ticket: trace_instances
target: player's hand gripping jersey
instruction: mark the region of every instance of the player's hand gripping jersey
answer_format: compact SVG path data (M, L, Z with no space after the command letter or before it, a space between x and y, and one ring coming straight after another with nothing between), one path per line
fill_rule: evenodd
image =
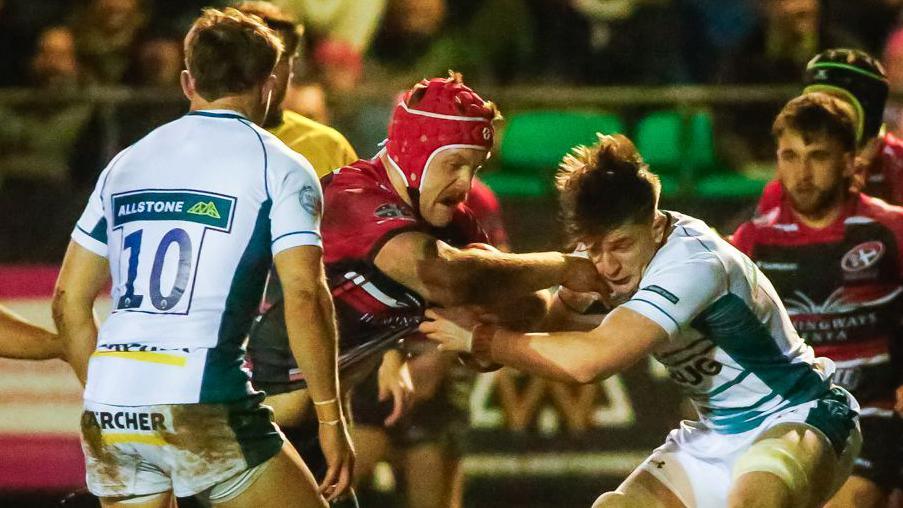
M890 352L901 337L901 312L903 308L903 261L900 248L903 237L903 209L860 193L852 198L834 224L821 230L813 230L796 220L790 206L785 202L767 214L742 225L731 239L739 249L751 257L775 285L798 332L815 350L816 354L832 358L839 368L834 381L851 391L863 406L891 408L894 402L894 391L899 381L898 371L891 365Z
M374 265L374 260L383 245L396 235L410 231L418 231L429 234L454 246L462 247L470 243L487 243L486 236L471 212L464 205L459 208L450 224L444 228L434 228L422 219L393 189L381 161L377 158L367 161L360 161L323 178L325 205L322 229L326 272L335 303L340 341L340 356L360 348L370 359L379 359L375 353L396 343L399 334L414 333L423 316L426 304L419 295L385 275ZM254 385L271 395L295 390L304 386L303 377L291 354L285 329L281 292L268 290L267 309L252 329L249 352L252 365Z
M783 309L775 289L750 260L723 240L702 222L681 214L670 212L676 221L667 240L646 268L637 293L622 305L656 322L669 334L671 340L654 352L655 358L666 366L672 379L682 386L698 410L703 424L721 434L737 434L755 429L783 411L824 397L829 391L834 366L830 360L816 357L794 330ZM836 446L842 446L850 429L821 428Z
M273 255L283 250L304 245L320 246L321 187L309 163L260 127L229 111L196 111L159 128L118 155L103 172L72 237L85 248L109 260L112 282L113 312L99 331L97 349L90 362L85 400L114 405L139 405L224 402L239 400L252 392L247 373L240 368L244 353L242 343L256 313Z

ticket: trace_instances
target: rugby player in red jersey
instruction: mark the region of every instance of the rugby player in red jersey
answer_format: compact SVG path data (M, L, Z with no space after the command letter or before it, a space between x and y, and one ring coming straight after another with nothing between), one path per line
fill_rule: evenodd
M829 93L849 103L858 113L856 128L858 156L864 161L856 177L852 180L853 190L862 190L869 195L883 199L892 204L903 205L903 141L884 129L882 125L884 111L888 95L888 81L883 67L880 62L863 51L851 49L831 49L817 55L808 63L805 72L805 91L819 91ZM780 203L783 192L780 182L776 179L767 185L757 206L757 215L773 212Z
M424 80L407 92L392 113L386 145L372 160L360 160L323 178L325 212L322 225L326 271L337 309L343 386L351 387L375 368L384 350L397 346L399 338L415 333L427 304L444 306L468 303L484 305L510 323L537 313L526 310L547 303L536 291L559 284L579 290L599 291L604 287L592 263L582 258L558 253L508 254L467 246L488 240L470 210L464 204L475 173L488 157L493 143L496 108L463 83L458 73L447 78ZM304 381L288 348L281 301L277 297L250 333L249 351L255 387L265 390L282 428L304 455L305 442L314 439L298 409L305 404Z
M774 285L798 333L815 349L816 355L830 357L838 367L834 381L853 393L862 406L860 417L864 446L850 477L827 506L886 507L888 493L900 484L900 450L903 425L894 410L896 389L900 382L899 360L894 354L903 337L900 320L903 298L903 209L850 189L855 170L857 112L848 103L832 95L815 92L798 97L787 104L774 122L773 132L777 142L777 177L784 192L770 212L740 226L731 241L753 260Z
M438 351L433 343L410 336L404 343L408 356L406 371L392 366L401 361L398 350L392 350L384 357L382 365L354 390L351 404L355 422L353 438L359 444L356 462L356 478L365 484L379 462L388 460L403 480L399 484L408 508L431 508L461 505L463 475L460 466L462 447L470 418L467 394L471 391L474 378L472 371L458 364L455 353ZM508 237L504 225L499 200L488 186L475 177L465 202L488 237L488 243L502 251L510 251ZM413 404L402 420L390 401L390 388L405 383L413 390Z

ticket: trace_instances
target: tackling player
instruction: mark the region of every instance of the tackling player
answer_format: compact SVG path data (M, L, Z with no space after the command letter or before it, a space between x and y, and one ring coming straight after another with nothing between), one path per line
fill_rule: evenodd
M809 93L790 101L777 117L772 130L777 141L777 176L784 194L775 212L741 225L731 239L735 246L750 257L774 284L798 333L815 349L815 354L833 359L838 369L833 380L854 394L861 405L860 419L864 441L861 455L854 464L853 474L831 501L830 506L885 507L888 493L900 484L899 455L903 424L894 410L895 390L900 383L900 365L893 362L903 339L900 321L903 301L903 209L849 189L855 170L856 134L856 114L846 101L821 93Z
M350 486L353 455L339 399L333 309L323 275L320 234L321 190L310 164L253 122L264 120L276 80L271 73L283 49L278 37L258 20L231 9L206 9L185 38L186 66L181 83L191 105L189 114L156 130L115 157L105 169L74 232L55 289L53 312L71 364L86 385L82 432L89 490L106 506L149 507L171 506L174 496L196 495L217 506L327 506L322 493L333 499ZM268 269L273 261L283 279L291 350L305 369L320 423L319 432L330 470L320 489L292 446L285 442L242 367L242 343L256 311ZM114 309L99 331L92 316L93 300L112 275Z
M376 367L380 352L397 344L399 338L415 333L427 302L444 305L472 302L490 305L513 320L520 320L525 309L546 303L531 292L559 283L584 289L601 287L593 265L583 258L555 253L533 254L521 261L519 257L466 246L487 240L470 211L463 205L475 173L489 155L494 135L495 107L465 85L457 73L448 78L426 79L407 92L392 113L386 146L371 160L361 160L329 175L323 180L325 201L323 235L326 269L338 315L344 387L351 387ZM299 370L289 352L284 323L285 309L278 299L252 330L249 351L253 367L253 382L268 393L279 418L280 408L293 408L304 404L304 368ZM300 447L311 436L307 430L288 429ZM496 290L504 285L505 293Z
M64 358L62 343L58 339L57 335L43 328L30 323L3 306L0 306L0 358L36 360L42 360L58 358Z
M804 78L805 92L823 92L831 94L849 103L857 113L856 135L857 143L857 156L864 160L851 184L854 192L862 190L871 196L878 197L892 204L903 204L903 141L884 129L882 123L889 89L887 77L881 63L863 51L852 49L831 49L816 55L807 65ZM783 191L779 180L774 180L767 185L757 207L757 215L777 213Z
M857 403L845 390L832 386L833 362L815 356L795 332L770 282L751 261L697 219L657 209L660 185L629 140L622 136L602 136L594 147L581 147L564 159L558 178L563 218L570 237L585 251L609 285L614 306L598 326L581 324L576 307L556 319L568 331L524 334L478 321L468 309L430 310L420 329L444 349L471 353L482 362L499 363L557 380L586 383L618 373L650 354L666 366L672 379L683 387L700 413L700 422L685 422L614 491L598 497L594 507L722 507L815 507L829 497L847 477L860 440L856 420ZM577 321L568 326L568 315Z

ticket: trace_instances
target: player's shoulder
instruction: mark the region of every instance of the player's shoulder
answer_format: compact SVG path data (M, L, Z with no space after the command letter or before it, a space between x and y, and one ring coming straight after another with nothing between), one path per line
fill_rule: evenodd
M655 256L650 264L650 271L657 271L666 269L671 273L676 267L687 266L710 266L714 268L723 268L723 263L721 254L725 244L712 229L701 220L686 215L670 212L673 222L673 228L666 242Z
M859 194L857 206L854 214L846 219L846 224L851 224L867 222L871 221L878 222L893 230L898 234L903 231L903 207L890 204L879 198L871 196L862 193Z
M306 117L296 112L286 109L283 113L283 128L287 131L290 137L295 138L302 138L303 140L343 148L350 145L346 138L337 130L331 127Z
M383 170L377 159L367 160L361 159L350 164L339 168L324 176L321 180L325 192L328 188L330 193L364 196L379 194L390 194L401 200L389 187L387 178L381 178Z
M896 136L893 133L887 132L882 139L883 149L886 152L890 152L898 156L903 157L903 139Z
M382 169L375 158L374 160L360 160L336 170L321 179L326 205L326 218L328 222L353 222L361 219L362 214L375 220L401 220L418 221L413 210L390 186L387 179L381 173Z
M276 136L265 129L257 125L250 122L246 122L254 131L259 137L264 150L268 168L275 172L300 170L306 173L311 177L316 179L316 173L311 163L302 155L291 148Z

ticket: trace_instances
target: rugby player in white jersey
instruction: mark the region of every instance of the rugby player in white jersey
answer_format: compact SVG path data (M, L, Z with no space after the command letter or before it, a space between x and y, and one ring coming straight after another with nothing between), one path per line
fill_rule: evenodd
M334 311L322 268L319 228L322 193L311 164L257 125L265 116L275 82L272 72L282 49L281 41L260 20L237 11L206 9L185 38L186 65L181 84L192 105L187 116L160 127L115 157L104 171L73 233L55 291L53 313L70 362L86 386L82 433L89 489L106 507L160 507L174 505L174 496L196 496L208 504L224 507L322 507L349 488L354 456L338 397ZM273 261L283 282L288 330L293 354L304 369L320 423L319 435L330 470L319 488L295 450L283 438L243 368L243 342L262 295L263 283ZM92 316L93 301L112 275L113 311L99 331Z
M816 356L796 333L770 282L749 260L696 218L657 209L660 185L629 140L622 136L602 136L592 148L581 147L563 161L558 179L563 216L569 235L592 260L612 291L604 297L613 307L602 320L588 325L584 315L594 299L579 295L558 296L548 318L564 331L522 334L481 321L468 309L429 310L422 329L444 349L471 353L482 362L502 364L557 380L587 383L618 373L650 354L667 367L671 377L684 388L700 413L700 421L686 421L613 492L600 495L593 507L819 507L846 479L861 442L857 419L858 404L848 393L832 385L833 362Z

